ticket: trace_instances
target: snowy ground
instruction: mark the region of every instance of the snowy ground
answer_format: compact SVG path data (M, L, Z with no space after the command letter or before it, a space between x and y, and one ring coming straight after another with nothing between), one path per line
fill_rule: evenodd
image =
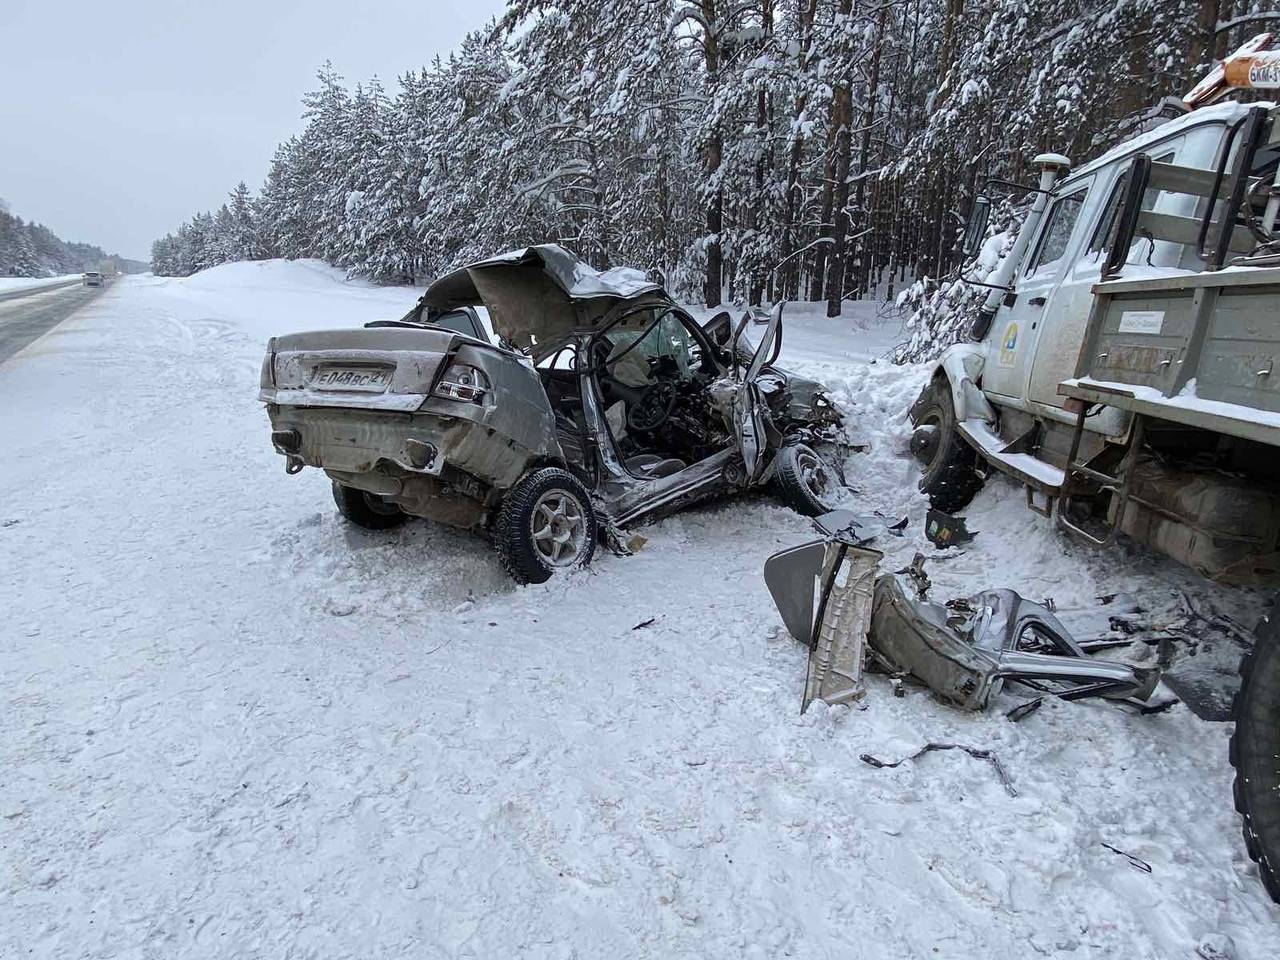
M421 522L378 536L339 523L322 475L285 476L255 394L264 338L277 332L399 315L414 293L348 284L318 264L228 265L183 281L129 277L0 368L3 658L0 687L0 957L1033 957L1191 958L1203 937L1230 936L1238 960L1273 958L1280 949L1280 918L1244 855L1231 804L1226 725L1200 722L1184 707L1144 718L1109 703L1051 704L1022 722L962 714L915 690L898 700L876 679L861 709L816 707L798 717L805 652L785 635L758 573L766 555L809 536L808 522L763 499L699 509L647 528L648 545L629 559L600 554L590 570L529 589L511 586L479 540ZM1097 606L1096 596L1123 590L1153 611L1173 610L1180 589L1251 621L1257 597L1207 588L1145 552L1090 552L1062 541L1000 480L989 485L966 515L980 535L960 557L931 565L939 597L999 584L1055 599L1068 619ZM866 317L839 325L798 313L788 328L784 363L827 379L874 447L851 463L862 507L911 516L908 539L883 541L894 569L925 545L902 413L919 388L921 372L866 362L890 346L896 330ZM985 763L952 751L880 771L858 761L863 752L894 759L933 739L994 749L1018 793L1010 797ZM1103 843L1145 860L1145 873Z

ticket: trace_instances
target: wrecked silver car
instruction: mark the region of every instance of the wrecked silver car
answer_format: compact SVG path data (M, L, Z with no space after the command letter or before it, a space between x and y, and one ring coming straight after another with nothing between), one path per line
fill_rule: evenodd
M557 570L589 562L601 531L621 550L620 528L719 494L770 485L788 505L810 516L830 510L843 482L831 455L842 438L841 418L820 385L774 366L781 344L781 307L775 308L755 349L746 349L745 318L733 329L724 314L701 326L641 272L622 268L598 272L557 245L539 245L477 262L435 281L405 317L356 329L300 333L271 339L262 369L259 398L267 404L274 446L291 474L312 465L330 476L339 511L351 522L374 529L396 525L412 515L488 532L505 569L519 582L543 582ZM481 311L487 312L497 343L484 328Z

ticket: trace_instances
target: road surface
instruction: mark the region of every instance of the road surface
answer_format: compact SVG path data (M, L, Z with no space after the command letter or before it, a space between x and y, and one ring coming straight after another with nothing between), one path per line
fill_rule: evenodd
M65 283L22 289L0 293L0 364L51 329L102 292L106 287L86 287L77 279Z

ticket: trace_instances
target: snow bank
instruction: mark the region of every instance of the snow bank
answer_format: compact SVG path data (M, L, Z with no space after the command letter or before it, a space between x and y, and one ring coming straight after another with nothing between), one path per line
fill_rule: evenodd
M32 278L22 277L0 277L0 293L22 289L35 288L81 278L83 274L69 274L49 277Z
M269 336L288 332L359 324L378 319L398 319L414 304L422 290L405 286L378 286L361 279L346 279L344 272L319 260L273 260L226 263L183 278L155 278L149 282L157 288L151 294L169 309L182 312L205 311L233 321L244 331L264 343Z
M1274 958L1280 921L1244 855L1230 797L1226 725L1203 724L1183 708L1144 718L1109 703L1049 704L1021 723L959 713L915 689L899 700L874 678L864 705L798 713L805 652L786 636L759 574L767 555L810 536L809 523L764 497L693 510L643 529L649 543L632 558L599 554L591 569L523 589L509 583L481 539L422 522L378 535L339 522L322 475L285 476L255 394L263 339L301 324L358 322L408 306L415 292L350 284L306 266L264 264L175 281L129 278L2 367L0 488L1 607L5 612L0 814L6 870L0 926L0 956L640 957L1188 957L1207 933L1232 936L1238 960ZM1088 551L1062 540L999 479L967 511L976 541L930 564L939 598L995 584L1054 599L1068 624L1089 623L1099 594L1126 591L1157 613L1185 590L1238 611L1246 593L1212 590L1143 551ZM891 333L799 318L787 332L783 363L825 377L873 448L849 464L860 507L911 517L907 539L883 539L888 570L927 546L904 417L924 370L863 362ZM979 761L953 751L880 771L858 761L862 752L893 760L932 739L992 748L1009 771L1016 798ZM1104 842L1149 863L1143 873Z

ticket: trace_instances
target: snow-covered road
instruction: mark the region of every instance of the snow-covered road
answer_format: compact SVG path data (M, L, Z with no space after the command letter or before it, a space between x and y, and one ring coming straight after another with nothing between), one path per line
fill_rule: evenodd
M915 690L899 700L876 678L862 707L798 710L805 652L785 635L759 575L768 554L809 537L809 523L764 498L695 510L645 529L648 545L628 559L599 552L591 569L535 587L514 588L480 540L423 522L375 535L340 523L322 475L285 476L255 394L263 344L271 333L399 315L415 294L346 283L316 263L231 264L182 281L130 277L0 368L0 634L0 957L698 957L822 958L1098 956L1191 959L1203 937L1232 937L1236 960L1270 960L1280 951L1280 909L1268 902L1244 853L1230 799L1226 725L1200 722L1184 707L1146 718L1109 703L1050 704L1021 723L960 713ZM1033 597L1053 595L1067 622L1118 590L1161 612L1186 589L1251 623L1259 597L1209 588L1144 552L1093 553L1063 542L999 480L966 513L979 537L961 557L932 565L938 597L1009 585ZM850 333L845 351L827 322L801 316L788 326L783 362L827 379L874 446L850 464L863 507L910 515L909 538L883 542L893 570L920 548L924 501L915 491L902 413L919 388L921 371L866 363L894 334L876 324ZM933 739L993 749L1018 792L1011 797L983 762L953 751L883 770L858 762L860 753L896 758ZM1149 863L1145 873L1104 843Z

